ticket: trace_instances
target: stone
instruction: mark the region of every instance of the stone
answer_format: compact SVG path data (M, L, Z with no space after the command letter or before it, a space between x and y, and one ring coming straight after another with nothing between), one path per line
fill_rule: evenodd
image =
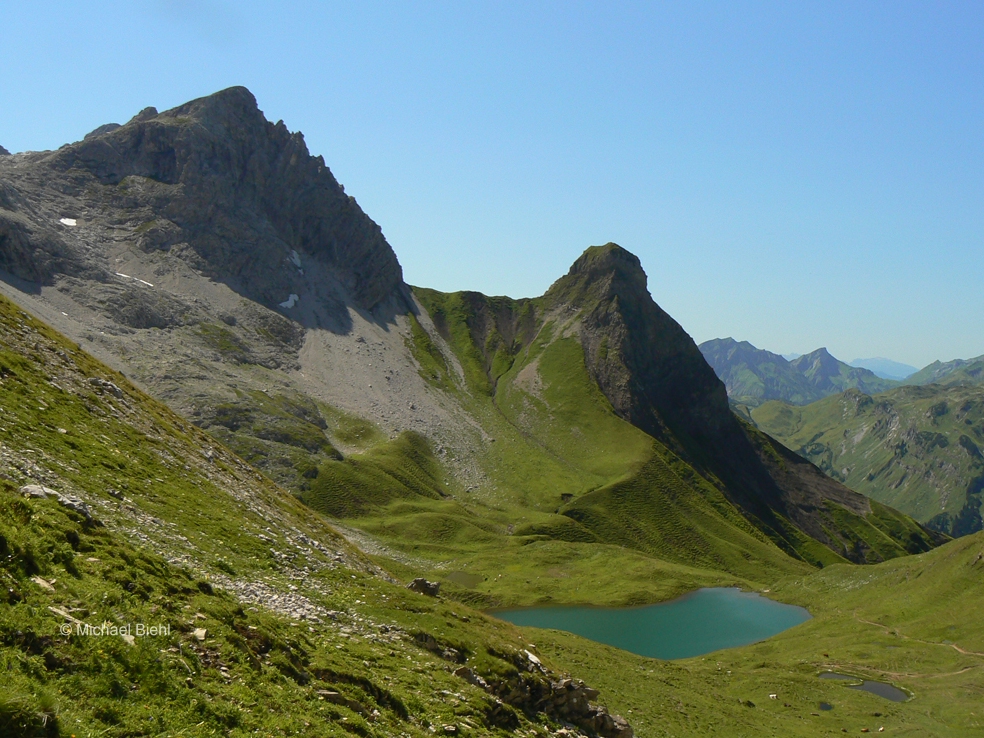
M63 506L83 516L89 524L102 525L95 518L90 508L84 502L77 498L70 496L64 495L52 489L39 485L26 485L20 488L20 492L25 496L38 499L53 499Z
M109 392L119 399L123 399L123 392L119 387L110 381L97 378L89 378L89 384Z
M440 582L431 582L419 576L407 585L407 589L432 597L437 597L440 589Z
M32 576L31 580L47 591L54 591L54 588L51 582L49 582L39 576Z
M453 672L455 676L457 676L478 687L484 690L488 690L490 689L489 685L484 678L479 675L472 669L466 666L461 666Z
M370 715L371 713L366 707L356 700L348 698L336 691L332 690L318 690L317 694L327 702L344 706L361 715Z
M145 122L158 116L159 114L157 109L150 105L142 110L127 123L129 124Z
M207 629L203 628L199 628L192 631L192 637L201 642L205 640L207 633Z

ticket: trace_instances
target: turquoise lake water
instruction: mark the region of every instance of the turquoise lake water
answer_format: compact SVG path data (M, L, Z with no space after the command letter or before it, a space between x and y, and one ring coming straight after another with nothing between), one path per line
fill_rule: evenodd
M810 619L810 613L803 608L776 602L758 594L745 592L735 588L703 588L669 602L645 606L621 608L605 608L578 606L541 607L494 611L492 615L517 625L562 630L644 656L665 659L685 658L760 641Z

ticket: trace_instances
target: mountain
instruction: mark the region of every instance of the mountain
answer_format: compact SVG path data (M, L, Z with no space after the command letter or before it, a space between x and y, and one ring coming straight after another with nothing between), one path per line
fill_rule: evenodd
M824 396L851 388L855 388L864 392L873 393L894 387L895 383L878 377L872 372L866 369L852 367L836 359L823 347L790 362L791 367L805 377L810 384L821 392Z
M984 383L984 356L966 360L957 359L947 362L934 362L908 377L904 384L923 386L931 384L954 385L978 385Z
M895 382L883 379L866 369L852 367L839 361L822 348L788 361L784 357L755 347L747 341L738 342L731 338L710 340L700 345L700 350L717 375L725 384L729 397L733 403L754 407L770 400L781 400L796 405L805 405L849 388L857 388L867 392L879 392L895 386Z
M868 369L881 378L900 381L905 379L918 371L917 367L912 366L880 357L866 359L856 359L849 364L853 367Z
M781 356L755 347L747 341L738 342L731 338L711 340L701 344L699 348L705 359L725 385L729 397L736 403L755 406L769 399L780 397L796 404L806 404L819 398L819 394L798 372L794 371L787 360Z
M958 536L981 530L981 494L984 489L984 460L978 444L984 443L984 388L978 385L928 386L924 387L904 386L872 397L854 389L800 408L777 402L766 403L750 412L758 427L851 488L902 511L947 534Z
M724 390L687 334L651 300L638 259L615 245L589 249L541 299L520 300L409 289L381 232L336 181L321 158L308 155L301 136L266 121L248 90L233 88L162 113L148 108L122 127L105 126L57 152L20 154L1 160L0 262L10 273L8 292L320 510L375 538L399 571L409 556L429 575L450 557L489 584L471 595L489 603L572 596L573 582L539 582L540 590L494 576L511 556L534 568L546 553L536 546L506 547L522 535L563 550L611 543L646 555L656 568L672 563L692 566L691 583L721 576L757 577L763 568L795 569L799 561L877 560L932 546L936 540L909 521L897 530L894 514L845 489L732 417ZM847 529L830 518L836 514L858 520ZM665 591L650 578L640 591ZM613 562L626 555L606 548Z
M17 302L0 301L0 578L0 660L11 666L0 702L0 733L22 736L179 734L198 735L529 735L736 734L816 735L816 703L833 701L837 723L873 724L870 698L815 677L829 667L890 679L919 694L919 710L879 706L878 722L890 731L970 730L975 721L974 660L982 645L976 618L979 534L949 543L901 513L851 491L731 413L724 387L685 331L652 300L639 259L614 244L589 248L542 297L525 300L408 287L381 232L294 134L266 121L249 92L234 88L163 113L148 109L121 127L105 126L59 150L0 157L0 288ZM520 631L471 607L573 603L616 605L650 603L715 584L776 593L810 607L814 621L766 643L673 664L638 657L555 631ZM72 636L79 624L165 626L153 637ZM438 598L405 587L421 575L441 583ZM921 669L899 670L898 643Z

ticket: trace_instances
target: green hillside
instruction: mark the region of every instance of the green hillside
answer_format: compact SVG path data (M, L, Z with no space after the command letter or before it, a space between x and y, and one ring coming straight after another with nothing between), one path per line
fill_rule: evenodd
M0 736L64 736L431 735L434 726L483 735L556 727L559 716L530 701L560 677L549 660L533 671L523 650L534 649L512 626L486 617L457 602L429 598L403 588L342 539L324 520L217 443L8 301L0 297L0 573L4 594L0 604L0 662L7 679L0 700ZM492 686L483 690L451 672L465 664ZM87 635L86 627L130 627L130 632ZM160 633L140 635L137 625L160 627Z
M903 387L872 397L853 390L800 408L772 401L752 410L750 415L761 429L822 468L825 472L855 490L909 514L939 530L959 536L981 529L981 491L984 487L984 461L979 446L984 440L984 390L979 386L952 386L931 385L924 387Z
M400 552L393 562L379 558L381 564L394 569L404 555L435 578L456 570L479 582L456 596L487 605L557 602L620 603L654 601L712 582L760 582L777 574L808 571L803 563L790 558L755 528L720 493L652 437L618 417L587 373L580 344L562 337L564 327L546 323L531 342L504 360L505 350L484 337L480 346L493 346L488 362L470 337L463 338L456 353L464 368L464 381L450 388L490 438L478 460L491 485L464 492L442 475L440 464L422 437L403 436L337 462L326 462L301 499L318 511L342 519ZM445 319L452 346L456 335L467 334L466 313L453 314L468 297L428 293L433 313ZM418 338L417 355L436 348ZM626 574L616 583L606 573L617 568ZM628 520L644 533L632 535L624 523ZM842 560L830 551L828 561Z
M979 726L980 677L984 648L978 617L984 541L978 533L918 556L862 567L844 564L764 583L771 596L808 606L815 619L764 643L676 663L645 659L555 631L521 631L450 599L429 599L394 584L315 515L216 443L11 304L0 299L1 362L0 575L6 595L0 606L0 659L7 677L0 703L0 733L19 736L402 735L565 735L550 707L530 699L566 672L598 688L611 713L624 714L640 735L819 735L885 727L892 735L968 735ZM693 586L701 572L621 548L547 538L531 532L524 549L538 549L540 576L567 564L589 594L585 601L605 601L656 572ZM409 436L366 457L379 469L394 472L379 494L440 495L440 480L416 439ZM896 705L815 677L825 668L891 681L914 695L913 701ZM162 634L133 637L80 635L78 624L163 626ZM463 663L499 691L502 699L452 673ZM57 491L63 500L26 497L22 485L41 483ZM498 573L516 578L514 551L502 550ZM667 461L639 474L686 472ZM399 471L399 459L416 459L413 473ZM544 516L548 529L569 516ZM543 671L529 660L526 650L539 654ZM835 705L830 713L818 711L820 700ZM705 509L698 531L714 520Z
M418 288L415 292L436 326L433 336L415 321L412 348L421 372L438 391L449 393L480 426L485 440L476 459L486 483L464 491L447 476L423 438L393 440L361 454L323 464L301 500L315 509L341 519L385 545L376 561L398 573L421 567L432 577L451 571L459 581L471 583L455 595L471 602L492 605L556 602L646 602L710 581L761 581L779 574L853 558L876 561L932 547L933 539L910 523L884 525L861 499L845 498L819 508L811 504L813 520L803 523L793 502L779 512L752 497L756 484L779 493L763 465L758 477L725 465L700 470L681 456L693 439L678 432L657 439L619 416L588 365L578 324L607 303L588 293L605 279L559 281L542 299L517 301L468 293L447 294ZM605 571L621 566L632 581L613 587ZM801 462L791 455L782 472L797 481ZM747 462L763 464L749 445ZM598 338L597 357L606 352L604 336ZM695 447L695 457L707 465L706 453ZM617 361L613 344L603 361ZM601 249L588 251L583 259L608 252ZM623 292L622 306L633 304ZM810 484L825 484L820 474Z
M930 384L953 385L979 385L984 383L984 356L966 360L959 359L947 362L936 361L907 378L903 383L909 385L926 385Z

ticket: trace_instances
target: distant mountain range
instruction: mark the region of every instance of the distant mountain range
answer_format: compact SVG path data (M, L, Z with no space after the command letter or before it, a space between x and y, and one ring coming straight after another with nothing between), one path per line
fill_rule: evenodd
M781 356L729 338L707 341L698 348L721 379L736 410L756 426L848 487L898 509L939 531L959 537L982 529L981 497L984 486L984 460L978 444L984 443L984 357L933 363L921 370L886 359L854 360L855 367L838 360L822 348L789 361Z
M969 386L984 384L984 356L943 362L937 361L918 371L914 367L884 358L858 359L848 364L835 358L824 347L804 355L789 354L780 355L756 347L746 341L725 338L707 341L699 346L701 353L725 385L732 404L755 407L774 399L794 405L805 405L850 389L856 389L866 394L875 394L903 385L922 385L935 384Z
M727 338L708 341L699 346L704 357L724 383L732 402L755 407L770 400L781 400L796 405L805 405L853 387L869 394L884 391L898 385L894 381L881 378L868 369L853 367L833 357L824 347L790 361L777 354L757 348L748 342Z
M975 358L964 360L958 359L947 362L936 361L907 378L906 384L925 385L929 384L958 385L979 385L984 383L984 355Z
M876 357L867 359L856 359L850 363L851 366L870 370L880 377L885 379L900 380L904 380L918 371L917 367L905 364L881 357Z

